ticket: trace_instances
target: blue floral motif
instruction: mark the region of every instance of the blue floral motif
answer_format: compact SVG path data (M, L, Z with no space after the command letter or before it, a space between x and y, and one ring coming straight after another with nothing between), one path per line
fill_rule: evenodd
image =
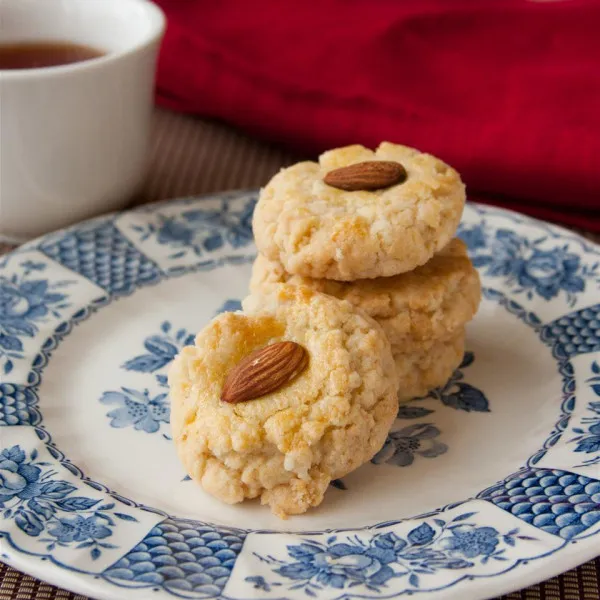
M99 400L103 403L117 406L106 414L111 419L110 426L117 428L132 427L136 430L155 434L160 428L162 423L168 424L170 419L170 409L167 391L152 396L148 389L139 390L123 387L118 391L106 391ZM153 373L158 386L164 388L168 387L167 376L164 370L173 360L181 348L194 343L194 336L183 328L173 331L172 323L165 321L160 325L160 334L149 336L144 342L145 353L137 356L125 362L122 366L125 370L143 373ZM162 434L165 438L170 439L167 434Z
M583 417L581 423L586 426L586 430L580 427L573 428L574 433L579 434L570 440L570 442L578 442L574 452L582 452L588 454L598 454L596 456L584 461L579 467L600 464L600 401L588 403L588 410L594 415L589 417ZM600 396L600 365L595 360L592 364L591 369L594 375L587 380L590 384L592 389L597 396Z
M498 534L497 530L491 527L474 527L465 525L456 528L452 530L452 536L443 541L443 547L453 552L460 554L466 558L472 559L478 556L490 556L494 553L499 542Z
M477 388L463 381L464 375L463 369L473 364L475 358L473 352L466 352L460 365L446 384L439 388L433 390L426 396L416 401L428 398L436 399L446 406L459 410L470 412L490 412L489 401L483 392ZM403 407L400 407L400 412L403 413Z
M265 579L261 576L249 576L245 578L246 582L253 584L253 588L258 590L262 590L268 592L272 590L271 584L268 584ZM273 583L272 586L280 586L280 583Z
M169 423L170 417L170 407L168 403L168 395L165 391L152 398L148 389L141 391L133 389L122 387L120 391L109 391L104 393L100 400L104 404L113 404L118 406L106 414L111 419L110 426L117 428L122 428L133 426L135 430L155 433L160 429L161 423Z
M133 516L113 511L114 503L97 506L102 501L82 496L71 495L77 490L76 486L66 481L54 478L57 472L50 468L49 462L37 461L38 453L35 449L28 454L18 445L0 451L0 509L4 519L14 519L17 526L26 534L46 543L46 550L51 552L57 545L65 547L77 542L76 548L90 548L90 557L95 560L101 555L102 549L113 549L118 547L101 541L111 536L115 522L112 517L128 521L137 521ZM49 537L38 537L44 533Z
M482 225L477 225L470 228L464 225L460 225L458 234L461 239L466 243L468 248L472 253L479 249L486 247L488 238Z
M107 413L112 427L119 428L133 427L137 430L152 433L158 432L162 423L168 424L170 420L170 408L167 392L160 393L152 397L149 389L139 390L123 387L118 391L106 391L99 400L103 403L116 405L116 408ZM183 327L175 331L170 321L164 321L160 326L160 333L146 338L144 342L145 353L138 355L122 364L122 369L143 373L153 373L158 386L164 388L168 387L167 377L165 370L181 349L194 343L194 336ZM217 310L217 314L227 311L239 310L242 306L239 300L229 299ZM163 437L171 439L168 435L163 433Z
M32 338L38 333L38 324L46 319L49 314L60 317L60 310L69 306L66 295L55 291L73 282L63 281L52 284L46 279L31 278L31 273L43 271L47 266L43 263L39 263L28 260L20 264L22 270L19 275L14 274L10 277L0 276L0 364L5 375L10 373L14 366L14 359L23 359L23 345L22 338Z
M134 230L141 234L140 242L154 236L159 244L169 246L176 251L170 255L171 259L182 258L190 253L199 256L216 251L228 244L233 248L240 248L248 245L253 241L251 221L256 200L252 198L240 209L234 211L231 202L224 200L220 209L195 209L183 211L173 216L157 213L158 224L149 224L145 226L133 226Z
M474 356L472 352L466 352L460 365L447 383L443 387L432 390L427 396L415 399L408 403L400 406L397 417L402 420L424 418L436 411L419 405L421 401L428 399L436 399L449 407L468 412L476 411L481 412L490 412L489 403L485 395L478 389L462 381L464 374L463 370L474 362ZM413 464L415 455L427 458L434 458L443 454L448 450L448 446L436 439L442 432L432 423L420 423L390 433L382 449L371 461L375 464L385 463L403 467Z
M325 543L307 538L300 544L287 546L288 560L280 560L270 555L264 556L254 553L262 561L273 566L273 573L280 577L289 590L301 589L310 597L327 587L341 590L361 586L371 591L380 592L391 579L407 577L407 589L420 589L422 575L430 575L442 570L462 570L490 560L504 561L505 546L514 546L517 539L530 540L534 538L517 535L519 530L515 528L502 536L494 527L480 527L469 521L476 513L463 513L448 521L438 518L414 527L404 538L392 532L376 534L366 541L355 535L340 539L336 536L329 537ZM267 582L264 577L253 578L254 587L268 590L266 586L281 585L281 582Z
M185 328L181 328L174 332L172 325L169 321L164 321L160 326L160 334L147 337L144 342L144 347L147 353L139 355L124 363L122 367L126 370L144 373L153 373L163 369L169 365L183 347L194 344L194 335L189 333ZM167 383L166 374L158 374L156 379L160 386L166 387Z
M65 543L69 543L74 541L97 540L103 539L112 535L111 530L95 515L86 518L79 515L60 518L55 523L51 523L48 528L48 532L60 542Z
M382 448L373 458L371 462L375 464L386 463L392 465L403 467L413 464L415 455L421 456L425 458L434 458L448 451L447 445L435 439L441 434L440 430L434 425L430 423L420 423L405 427L399 430L390 432Z
M435 410L415 405L414 402L421 399L421 398L417 399L413 399L408 403L400 405L399 410L397 416L398 419L415 419L420 418L426 416L435 412Z
M561 291L565 293L567 300L572 307L576 302L577 294L584 291L586 279L600 283L599 262L589 266L581 264L580 256L570 251L568 244L547 249L540 246L549 239L547 235L533 240L519 235L513 231L505 229L491 230L483 220L480 224L470 226L462 225L459 229L459 235L467 244L471 253L474 266L484 269L485 274L492 277L502 277L514 293L525 293L530 300L536 294L546 300L550 300L558 296Z

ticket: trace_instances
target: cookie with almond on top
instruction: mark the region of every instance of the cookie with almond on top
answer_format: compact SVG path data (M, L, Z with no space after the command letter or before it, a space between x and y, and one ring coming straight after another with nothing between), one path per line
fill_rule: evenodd
M183 349L172 365L169 375L171 394L171 422L175 446L186 471L206 491L226 503L233 504L257 497L279 517L303 513L322 502L330 482L345 475L371 459L382 446L398 411L396 368L389 343L379 324L349 303L304 287L281 284L254 293L243 302L243 312L225 313L218 316L197 335L195 345Z
M282 170L262 189L254 215L253 226L257 248L266 258L280 263L288 273L309 277L346 281L392 276L410 271L424 264L449 243L455 234L465 204L465 188L457 171L436 157L406 146L384 142L374 151L357 144L331 150L321 155L318 162L301 162Z

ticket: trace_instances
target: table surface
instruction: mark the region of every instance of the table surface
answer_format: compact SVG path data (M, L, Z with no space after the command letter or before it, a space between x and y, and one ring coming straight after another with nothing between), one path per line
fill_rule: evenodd
M152 162L143 190L131 201L131 206L165 199L232 189L260 187L283 166L298 161L298 157L279 148L262 143L224 125L164 111L158 109L155 114L152 142ZM503 596L501 600L600 600L600 557L571 571L535 586ZM0 562L0 600L88 600L84 597L55 587L23 574ZM0 243L0 254L12 248ZM586 237L600 241L600 237L582 232Z

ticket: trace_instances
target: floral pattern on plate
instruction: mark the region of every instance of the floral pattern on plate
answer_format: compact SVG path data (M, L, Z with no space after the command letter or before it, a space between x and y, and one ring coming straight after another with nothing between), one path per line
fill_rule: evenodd
M163 423L168 424L170 420L170 408L167 390L152 394L147 387L142 390L124 387L119 390L105 392L100 399L100 403L117 406L107 413L111 427L120 428L132 427L136 430L151 433L157 433ZM171 321L164 321L160 326L160 333L149 336L144 340L145 353L134 357L123 364L122 368L128 371L152 374L159 388L168 388L166 372L170 364L182 348L194 343L195 334L190 333L183 327L174 332ZM217 313L240 310L241 304L240 300L229 299L218 309ZM164 439L171 440L170 434L162 432Z
M203 198L190 198L182 200L178 204L168 203L157 206L145 207L122 214L116 219L116 226L124 237L141 250L169 275L180 274L194 268L211 269L225 262L247 259L249 248L254 253L251 221L257 198L255 193L241 192L228 192Z
M34 338L39 331L39 324L47 319L48 314L61 319L61 311L69 306L68 296L61 291L75 282L71 280L52 282L42 276L48 264L31 260L20 262L21 272L6 276L0 275L0 370L7 376L14 367L14 360L24 358L23 338Z
M168 406L165 375L173 356L216 311L238 309L254 254L250 223L256 192L234 192L202 199L192 198L109 216L40 239L0 261L0 434L0 538L3 560L70 588L108 598L209 598L244 600L251 598L382 598L408 594L491 596L516 588L525 577L551 577L567 562L583 561L596 553L600 524L600 477L597 471L598 382L600 354L598 248L572 234L522 216L488 207L467 206L461 231L484 281L484 307L474 324L465 360L446 386L402 407L394 430L375 462L350 475L347 491L330 490L323 507L284 525L261 527L266 518L257 506L214 507L196 486L184 482L168 439ZM428 506L429 496L444 497L449 464L453 470L451 498ZM507 457L498 452L510 431L514 447ZM373 492L380 495L374 508L368 501ZM531 410L522 410L523 389ZM537 427L530 427L529 415L535 414ZM340 525L340 513L353 528ZM547 398L562 398L561 406Z
M382 592L385 584L394 578L407 577L408 587L418 589L420 585L420 575L431 575L442 569L458 570L471 568L478 562L485 564L488 560L505 561L505 550L507 546L515 546L518 540L534 540L529 536L519 534L519 529L515 528L501 535L494 527L479 527L468 520L474 513L464 513L456 516L449 523L439 518L420 524L402 537L393 532L375 534L367 541L355 535L345 536L331 536L324 542L306 540L299 544L287 547L288 560L257 554L258 558L273 567L273 573L292 581L286 586L279 582L269 584L264 578L248 577L248 581L267 591L272 587L281 586L290 590L302 590L308 595L313 597L326 586L342 590L360 586L372 592Z
M571 443L576 443L575 452L584 453L591 456L584 461L581 466L588 466L600 464L600 401L588 402L587 410L589 416L584 416L581 420L582 427L574 427L572 431L578 435L570 440ZM591 370L593 374L588 380L590 386L596 396L600 397L600 366L596 360L591 364Z
M116 524L114 518L129 521L138 522L132 515L114 511L115 503L102 504L99 499L73 495L77 490L76 486L68 482L57 478L57 471L53 469L51 463L38 460L38 453L35 449L27 454L18 444L0 452L0 507L4 519L14 519L16 526L31 537L45 536L39 538L41 542L47 543L46 550L51 551L57 546L76 545L77 549L89 548L92 560L98 559L102 553L102 549L114 549L118 547L103 540L112 535L112 529Z
M597 285L600 281L600 260L590 265L582 264L580 256L569 249L569 244L553 244L549 247L542 245L549 240L547 236L541 236L533 240L508 229L492 229L485 219L473 226L462 225L459 230L459 235L467 244L472 255L473 264L486 275L492 277L502 277L513 293L520 294L525 293L530 301L536 294L545 300L550 300L562 293L571 307L575 304L577 295L585 290L586 282Z

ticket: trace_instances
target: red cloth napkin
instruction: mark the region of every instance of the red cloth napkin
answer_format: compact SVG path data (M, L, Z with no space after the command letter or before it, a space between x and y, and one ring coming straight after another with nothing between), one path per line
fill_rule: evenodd
M525 0L327 0L320 2L173 0L157 0L168 16L168 28L159 63L158 96L161 104L177 110L220 118L259 136L309 153L357 142L373 147L383 140L405 143L437 155L459 169L473 198L491 201L546 218L600 231L600 3L596 0L568 0L548 2Z

